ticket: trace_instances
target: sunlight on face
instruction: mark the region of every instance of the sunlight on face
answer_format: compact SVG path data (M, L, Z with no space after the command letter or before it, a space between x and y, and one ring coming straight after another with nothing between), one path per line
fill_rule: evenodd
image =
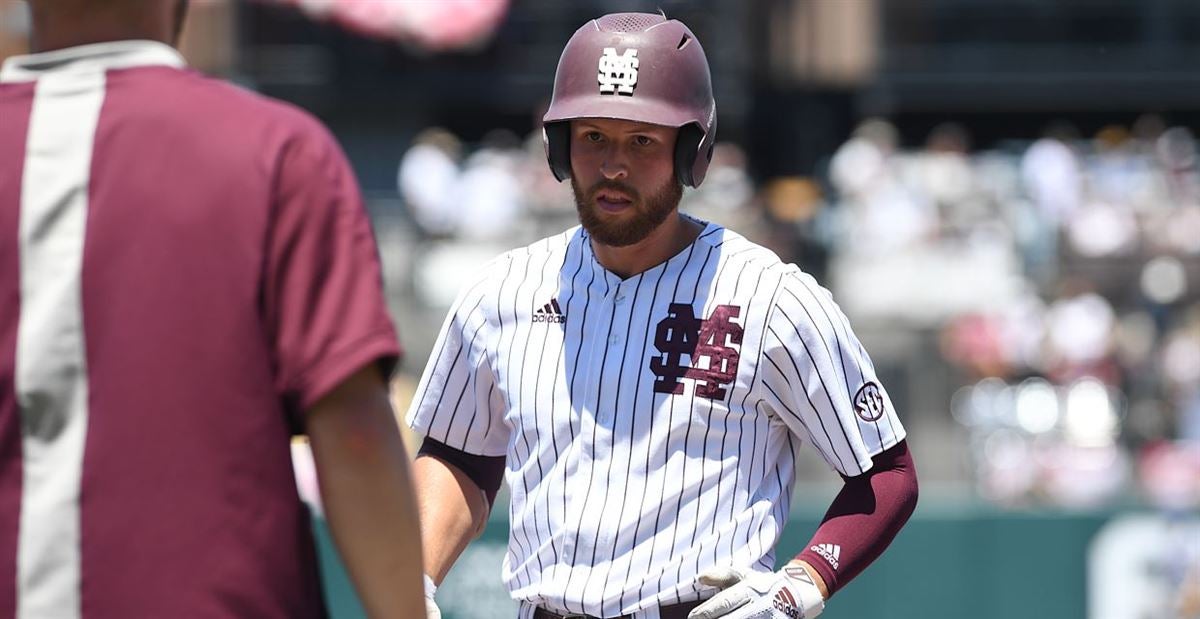
M674 174L674 147L678 130L674 128L613 119L584 119L571 122L571 138L572 186L581 223L597 242L614 247L625 247L642 241L676 209L682 196L682 185Z

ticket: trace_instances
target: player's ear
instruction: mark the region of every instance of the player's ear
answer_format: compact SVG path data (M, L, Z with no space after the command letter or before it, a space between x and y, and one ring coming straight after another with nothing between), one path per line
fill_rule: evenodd
M708 144L704 153L700 151L705 134L697 124L691 123L679 128L674 151L674 162L677 178L683 185L693 187L697 186L696 163L697 157L705 157L704 168L711 159L713 152L713 144Z
M562 181L571 177L570 145L571 139L571 122L560 122L547 123L543 125L543 138L547 156L547 160L553 174L558 181Z

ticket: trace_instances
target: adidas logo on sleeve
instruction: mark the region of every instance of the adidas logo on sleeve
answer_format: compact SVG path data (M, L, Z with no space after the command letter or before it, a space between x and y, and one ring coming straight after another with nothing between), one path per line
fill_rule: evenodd
M819 544L811 547L810 550L822 556L835 570L839 568L840 554L840 545L832 544Z

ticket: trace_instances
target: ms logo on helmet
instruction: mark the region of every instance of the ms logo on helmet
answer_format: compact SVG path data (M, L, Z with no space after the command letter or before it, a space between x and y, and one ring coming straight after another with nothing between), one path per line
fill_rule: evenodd
M608 94L614 94L632 95L637 82L639 61L637 57L638 49L627 49L622 55L618 55L614 47L605 47L598 63L598 79L601 93Z

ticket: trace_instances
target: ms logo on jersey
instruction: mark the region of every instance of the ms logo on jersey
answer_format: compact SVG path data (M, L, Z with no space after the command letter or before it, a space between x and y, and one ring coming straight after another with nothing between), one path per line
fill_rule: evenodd
M667 317L658 323L655 338L655 345L659 354L650 357L650 369L655 374L654 391L658 393L682 394L684 389L683 378L695 380L695 395L714 400L723 400L727 394L726 388L736 378L744 327L732 320L740 316L740 306L718 305L708 319L697 319L690 304L673 303L669 306Z
M637 58L638 50L633 48L625 50L623 54L618 55L615 48L605 47L598 63L598 79L601 94L611 94L632 95L637 84L638 76L639 59Z

